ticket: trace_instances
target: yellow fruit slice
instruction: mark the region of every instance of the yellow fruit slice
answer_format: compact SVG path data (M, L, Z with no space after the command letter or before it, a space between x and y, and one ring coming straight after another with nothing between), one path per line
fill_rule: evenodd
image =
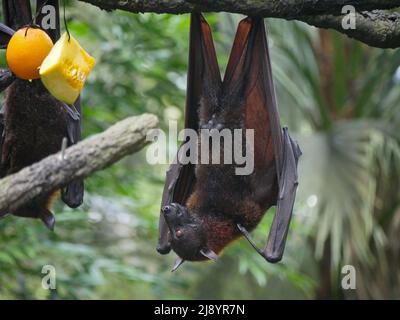
M60 39L55 44L49 54L44 60L39 71L41 79L44 85L54 97L69 104L74 103L81 91L87 77L95 63L95 59L86 52L72 36L70 38L65 32Z
M46 32L38 28L29 27L29 28L24 27L15 32L8 44L6 52L6 57L7 63L11 71L18 77L25 80L39 79L39 67L51 50L53 46L53 42Z

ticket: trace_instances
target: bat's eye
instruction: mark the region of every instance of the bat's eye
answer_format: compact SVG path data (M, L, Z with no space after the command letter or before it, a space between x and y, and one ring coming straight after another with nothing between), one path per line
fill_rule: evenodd
M177 238L181 238L183 235L183 231L179 229L175 232Z

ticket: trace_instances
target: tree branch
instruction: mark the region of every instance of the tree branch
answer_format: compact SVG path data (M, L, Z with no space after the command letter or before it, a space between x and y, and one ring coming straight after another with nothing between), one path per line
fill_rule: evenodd
M279 18L290 20L296 19L321 28L331 28L369 45L382 48L394 48L400 46L399 15L395 14L379 12L368 13L364 12L379 9L391 9L400 7L400 0L245 0L239 1L231 0L115 0L80 0L97 6L103 9L110 10L119 9L136 13L143 12L168 13L177 14L196 12L223 12L240 13L246 15ZM341 12L344 5L352 5L357 9L355 30L346 30L342 28L342 20L344 16Z
M385 48L395 48L400 47L400 14L396 13L386 13L381 11L377 11L356 13L356 29L343 30L341 25L342 17L340 16L325 15L305 17L301 19L301 20L317 27L334 29L351 37L374 47Z
M0 212L8 212L14 210L22 205L27 203L40 194L52 192L65 186L73 180L87 177L96 171L103 169L127 155L138 151L146 145L146 135L149 130L156 127L158 123L157 117L149 114L145 114L135 117L131 117L119 122L100 134L93 136L78 143L65 150L64 158L61 157L61 152L50 156L37 163L25 168L18 172L8 176L0 180Z
M107 10L119 9L137 13L144 12L167 13L177 14L188 13L196 11L207 12L220 12L222 11L247 15L257 15L267 17L271 17L289 19L293 19L300 16L306 16L324 14L340 14L344 5L352 5L360 11L379 9L392 9L400 6L400 0L243 0L239 1L235 0L123 0L79 0L90 3Z

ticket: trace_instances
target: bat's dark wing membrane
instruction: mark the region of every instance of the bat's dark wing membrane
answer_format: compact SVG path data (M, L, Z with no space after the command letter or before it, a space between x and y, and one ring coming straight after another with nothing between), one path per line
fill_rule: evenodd
M21 26L28 23L31 18L31 13L30 4L29 0L23 1L16 1L4 0L2 1L5 24L0 23L0 49L5 49L7 46L10 39L15 32L13 29L17 29ZM0 92L4 91L15 79L15 76L7 69L0 69ZM2 158L2 153L4 138L4 115L2 109L0 112L0 163ZM5 174L0 167L0 176L3 176ZM17 10L17 6L20 6L21 11Z
M191 16L189 58L189 62L187 85L187 91L185 115L185 128L189 129L198 130L199 126L199 112L200 100L202 99L204 103L208 103L207 98L203 96L203 88L207 86L207 93L213 95L209 90L218 90L221 85L221 79L211 32L210 27L201 14L193 13ZM195 181L194 164L181 164L177 156L176 161L170 167L167 173L163 194L161 208L171 203L178 203L184 205L192 191ZM157 250L164 255L170 251L170 242L168 229L162 213L160 213L159 230L159 236ZM180 149L182 151L184 147L184 143Z
M5 24L0 23L0 48L5 49L11 37L15 31L24 25L28 24L31 20L31 9L29 0L3 0L2 3L3 8L3 12Z
M245 116L245 126L246 128L255 130L255 142L254 149L256 171L258 166L267 170L272 160L276 163L279 177L280 173L282 160L282 131L276 101L272 76L268 46L266 38L264 24L262 19L246 18L240 22L236 35L225 76L223 84L224 88L224 92L227 92L235 98L237 96L244 100Z
M16 1L2 0L5 23L6 24L0 23L0 49L5 49L7 46L10 39L15 32L12 28L13 25L17 27L21 25L25 24L29 21L31 13L30 12L30 1ZM15 79L15 76L7 69L0 69L0 92L4 91ZM15 4L21 4L22 14L16 14ZM3 116L1 116L2 120L3 122Z
M6 25L12 29L17 30L23 26L27 25L31 22L32 18L32 13L30 4L30 0L3 0L3 12Z
M10 39L15 32L15 31L4 24L2 23L0 23L0 49L5 49L7 46Z
M6 69L0 69L0 92L4 91L15 79L15 77L10 70Z
M68 146L78 143L81 139L81 107L80 96L77 100L73 105L69 106L65 106L69 112L67 127L67 132ZM76 208L82 204L84 195L84 184L83 180L75 180L70 182L66 187L62 189L62 195L61 195L63 202L72 208Z
M224 81L224 91L231 92L237 91L240 96L245 96L245 122L246 128L255 129L254 159L257 176L263 170L273 170L277 173L275 179L278 183L278 190L277 209L269 235L266 247L259 251L269 262L276 262L281 260L283 254L294 203L297 184L297 161L301 154L299 147L290 137L286 128L282 131L275 95L269 51L263 19L259 18L245 18L239 25ZM271 180L260 183L269 184L275 184ZM246 230L240 229L246 235ZM275 188L267 188L268 191Z
M4 135L3 137L4 131L4 126L5 128L4 119L4 114L2 109L0 112L0 164L1 162L2 154L2 150L4 139ZM3 175L0 165L0 179Z
M0 69L0 92L4 91L15 79L15 76L7 69ZM2 151L4 139L4 126L5 128L3 110L0 110L0 162L1 164L2 155ZM1 169L1 165L0 168L0 178L4 174Z
M279 194L276 212L269 234L266 247L263 249L266 259L271 262L277 262L281 260L283 255L293 209L298 181L297 168L298 160L301 155L302 154L298 144L289 136L288 129L284 127L283 132L283 162L281 166L281 174L279 177Z
M298 182L297 163L302 153L298 144L290 136L287 128L281 129L274 88L272 77L272 71L269 51L264 23L263 19L257 19L254 23L255 32L254 51L258 51L261 55L260 60L263 64L260 69L262 70L259 80L263 82L269 116L269 121L272 133L272 138L275 154L275 158L279 188L276 212L268 237L267 244L263 250L265 258L271 262L277 262L281 260L284 252L288 232L293 210ZM256 47L262 45L261 49Z

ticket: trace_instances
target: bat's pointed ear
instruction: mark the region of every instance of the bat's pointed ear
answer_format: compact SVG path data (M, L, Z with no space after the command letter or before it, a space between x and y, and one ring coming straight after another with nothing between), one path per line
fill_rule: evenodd
M173 272L175 271L186 261L181 258L179 256L176 260L172 270L170 271Z
M211 260L215 261L218 260L219 257L218 256L215 252L208 248L206 248L201 250L200 249L200 253L204 256Z

